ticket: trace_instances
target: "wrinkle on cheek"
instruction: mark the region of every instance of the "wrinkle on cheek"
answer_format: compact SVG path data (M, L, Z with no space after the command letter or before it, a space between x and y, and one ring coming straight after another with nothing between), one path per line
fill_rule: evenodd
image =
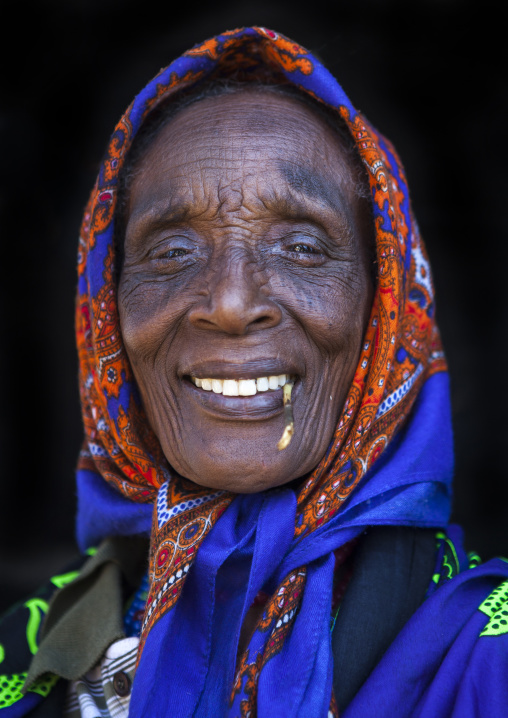
M146 398L143 402L149 422L156 435L161 435L160 427L165 427L162 435L163 441L162 450L169 462L168 447L171 447L171 455L178 457L179 471L184 475L192 473L191 465L180 449L185 445L184 437L185 431L182 420L183 414L176 395L162 383L158 384L145 386L142 395L146 393Z
M305 434L310 433L316 436L321 436L326 433L325 428L328 424L335 422L335 418L330 411L329 404L324 400L330 392L328 377L324 374L317 378L316 384L308 396L303 416L295 415L295 432L297 437L299 432Z
M323 329L329 330L333 327L338 335L351 328L353 318L363 325L365 310L365 295L369 292L365 279L361 274L352 272L347 275L332 275L324 272L307 276L302 281L297 277L290 281L290 277L283 280L278 277L272 277L271 284L274 297L284 304L289 313L313 335ZM325 344L329 344L330 338L329 334ZM354 327L358 326L355 320Z
M181 318L181 312L172 311L174 304L168 300L167 292L150 291L150 286L144 283L136 284L131 288L127 283L122 285L119 294L120 324L123 338L131 364L141 366L146 363L153 365L158 361L159 353L170 338L177 331Z
M145 287L145 283L136 281L125 280L120 282L119 292L118 292L120 312L121 316L135 316L142 315L146 310L146 295L144 291Z

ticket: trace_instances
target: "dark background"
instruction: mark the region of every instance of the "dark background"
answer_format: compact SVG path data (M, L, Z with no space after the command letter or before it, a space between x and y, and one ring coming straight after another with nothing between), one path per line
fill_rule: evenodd
M0 306L0 609L30 591L53 572L61 570L74 551L73 530L75 507L74 468L81 438L73 328L76 247L80 217L111 130L128 104L153 74L193 44L220 31L258 23L282 32L314 51L336 75L356 105L394 142L406 166L414 205L434 268L438 314L451 371L457 467L454 518L465 526L467 547L477 549L484 558L508 553L507 413L507 219L507 153L506 130L508 91L504 26L495 8L503 4L442 0L283 3L263 2L182 3L121 0L48 0L39 3L10 5L11 19L3 23L6 53L2 59L2 86L0 95L1 259Z

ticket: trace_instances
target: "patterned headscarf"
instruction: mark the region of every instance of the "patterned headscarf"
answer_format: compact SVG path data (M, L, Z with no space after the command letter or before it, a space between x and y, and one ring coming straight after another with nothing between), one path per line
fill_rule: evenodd
M333 564L331 552L371 524L443 525L449 514L451 463L446 368L434 315L434 299L429 263L410 206L404 171L393 147L355 110L334 78L308 51L278 33L257 27L227 32L196 46L159 73L135 99L114 130L86 211L80 235L78 295L76 317L85 441L78 468L81 506L78 530L82 544L108 533L146 532L146 514L154 504L149 573L150 591L141 639L140 657L131 707L132 715L274 715L296 715L304 704L306 716L320 716L332 704L329 623ZM289 487L246 497L204 488L174 474L145 418L120 332L115 265L114 221L120 172L132 141L148 114L175 91L194 86L212 76L227 77L240 69L246 77L273 72L337 112L349 129L369 177L375 226L378 274L374 299L356 371L329 449L296 494ZM257 591L263 587L271 597L234 676L238 628ZM240 557L248 568L242 588L230 588L231 598L223 612L216 595L230 581ZM101 502L117 508L101 513ZM275 694L278 683L285 700Z

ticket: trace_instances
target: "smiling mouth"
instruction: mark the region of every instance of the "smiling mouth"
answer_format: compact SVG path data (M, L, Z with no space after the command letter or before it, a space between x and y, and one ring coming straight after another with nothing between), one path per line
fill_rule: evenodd
M190 376L191 382L197 387L205 391L229 397L245 397L254 396L259 393L279 391L286 383L292 383L296 380L292 375L286 374L282 374L248 379L226 379L202 378Z
M182 385L192 403L196 402L199 409L215 419L246 422L259 421L270 421L284 413L283 388L289 384L295 387L295 400L300 392L300 376L291 373L256 377L231 379L227 378L218 378L198 377L191 373L183 376Z

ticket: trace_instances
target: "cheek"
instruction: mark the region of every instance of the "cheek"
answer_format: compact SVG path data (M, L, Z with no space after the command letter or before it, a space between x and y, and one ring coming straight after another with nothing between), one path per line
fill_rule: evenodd
M298 277L289 283L286 279L277 283L277 293L288 311L299 323L310 341L318 351L330 359L352 352L356 353L360 346L366 324L368 320L373 294L371 284L365 272L354 271L348 272L316 272L311 276L306 276L304 280Z
M172 365L178 356L178 350L169 351L175 347L175 337L183 312L181 304L175 300L168 281L148 281L127 272L121 276L118 292L118 303L121 329L125 347L141 396L142 401L148 421L160 441L169 461L174 457L167 453L167 444L178 446L182 439L182 419L175 391L174 381L169 380L174 374Z
M163 343L172 337L185 310L180 302L176 300L170 286L170 282L158 281L148 281L139 276L126 274L121 277L118 294L118 302L121 328L123 339L131 362L135 367L148 362L153 363Z

